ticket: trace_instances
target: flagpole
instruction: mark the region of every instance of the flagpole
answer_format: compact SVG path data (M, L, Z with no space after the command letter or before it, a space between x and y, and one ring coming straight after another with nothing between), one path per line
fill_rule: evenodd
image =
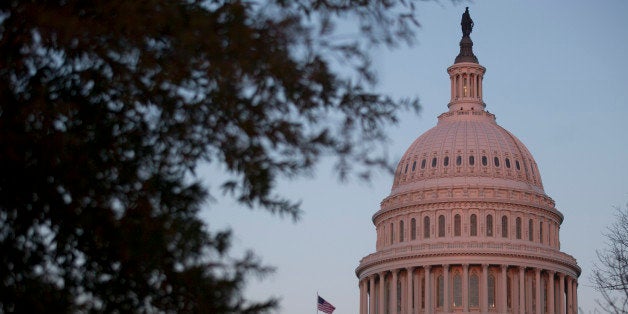
M319 313L318 308L318 301L319 295L317 290L316 305L316 312L317 314Z

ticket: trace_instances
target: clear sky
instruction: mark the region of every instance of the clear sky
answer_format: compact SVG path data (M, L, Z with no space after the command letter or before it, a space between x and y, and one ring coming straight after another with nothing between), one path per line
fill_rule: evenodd
M422 26L417 35L418 44L392 51L385 49L373 52L373 60L381 78L377 90L396 97L419 96L422 104L421 114L405 113L399 125L389 129L389 152L393 159L398 159L418 136L436 124L438 115L446 111L450 93L447 67L453 64L461 34L459 21L466 5L475 23L472 36L476 56L487 71L484 77L484 99L488 110L496 115L498 123L519 138L532 153L540 169L546 194L555 200L557 209L566 216L560 230L561 250L575 257L583 271L579 280L579 304L585 313L594 313L597 294L590 286L591 268L596 259L595 250L605 245L601 234L613 220L614 206L624 207L628 200L628 0L585 1L543 1L485 0L455 5L445 0L439 2L420 2L418 9ZM274 216L261 210L253 211L233 205L232 201L219 199L217 203L209 204L203 214L211 228L232 227L234 232L235 255L252 248L265 263L277 267L275 274L262 280L251 278L246 289L248 298L259 299L272 295L282 298L279 313L316 313L315 298L317 292L336 307L335 314L358 313L359 291L355 271L360 259L375 250L375 230L370 217L378 210L380 201L390 193L392 175L381 172L368 184L357 182L339 183L328 163L322 163L314 177L281 182L277 191L302 202L304 214L300 222ZM200 173L214 189L218 185L216 172L206 169Z

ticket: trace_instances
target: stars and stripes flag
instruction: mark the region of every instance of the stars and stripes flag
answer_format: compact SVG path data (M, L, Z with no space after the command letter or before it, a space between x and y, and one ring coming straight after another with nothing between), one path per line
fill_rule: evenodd
M318 298L318 305L317 309L327 314L332 314L335 309L335 307L325 300L319 296L317 296Z

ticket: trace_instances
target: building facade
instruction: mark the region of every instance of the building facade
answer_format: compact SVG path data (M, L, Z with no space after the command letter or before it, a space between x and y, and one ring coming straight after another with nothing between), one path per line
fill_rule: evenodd
M391 192L381 203L381 209L374 214L372 219L377 231L376 251L362 259L356 271L359 281L361 314L432 313L577 313L577 281L581 271L573 257L560 251L559 230L564 217L555 207L554 201L545 194L537 164L527 148L512 134L497 124L494 115L485 110L482 81L486 69L478 63L469 34L473 25L467 10L462 20L463 36L460 42L460 52L453 65L447 69L451 82L451 97L447 111L439 116L437 125L416 139L402 157L397 167Z

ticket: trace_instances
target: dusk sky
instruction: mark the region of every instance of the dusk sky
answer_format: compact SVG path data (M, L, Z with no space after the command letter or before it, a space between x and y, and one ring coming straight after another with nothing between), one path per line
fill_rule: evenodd
M628 198L628 0L585 1L540 1L483 0L455 5L450 1L420 2L418 9L421 27L417 34L417 42L413 47L402 46L395 50L381 49L371 55L381 80L376 90L396 98L418 96L422 106L420 115L405 111L399 124L389 128L389 152L392 160L398 160L417 137L436 124L438 115L446 111L450 94L447 67L453 64L461 37L460 17L467 5L475 24L471 37L479 63L487 69L483 82L486 110L496 115L497 123L518 137L534 156L540 170L545 191L565 217L560 230L561 250L575 257L583 271L579 279L578 302L584 313L595 313L595 299L600 297L591 286L591 270L596 258L595 250L605 245L602 233L613 220L615 207L626 207ZM369 184L354 180L341 184L333 172L331 160L324 160L313 177L280 181L277 192L302 202L303 216L297 224L287 217L282 218L261 210L252 211L234 204L231 200L218 198L217 202L208 204L203 214L211 230L230 226L234 233L233 255L237 256L247 249L253 249L264 263L278 268L274 275L258 280L252 276L245 291L248 298L260 300L269 296L281 297L280 313L316 313L316 292L336 307L335 314L358 313L359 291L355 270L361 258L375 251L375 229L370 217L379 209L379 202L390 193L393 175L380 171ZM206 168L199 173L217 197L219 181L215 170Z

